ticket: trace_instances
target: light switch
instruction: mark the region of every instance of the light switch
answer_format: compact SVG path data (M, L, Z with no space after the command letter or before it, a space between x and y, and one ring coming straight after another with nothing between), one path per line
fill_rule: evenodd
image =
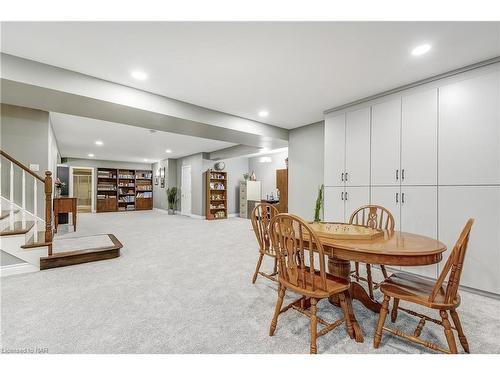
M35 172L39 171L39 164L31 164L30 163L29 168L31 171L35 171Z

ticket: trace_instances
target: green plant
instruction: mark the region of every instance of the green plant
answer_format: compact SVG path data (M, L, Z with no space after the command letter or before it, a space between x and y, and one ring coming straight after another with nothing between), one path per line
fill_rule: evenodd
M316 201L315 208L314 221L317 222L321 221L320 214L321 209L323 204L323 197L324 185L322 184L318 189L318 195Z
M178 201L178 188L176 187L170 187L166 190L168 205L169 209L173 210L174 209L175 209L176 204Z

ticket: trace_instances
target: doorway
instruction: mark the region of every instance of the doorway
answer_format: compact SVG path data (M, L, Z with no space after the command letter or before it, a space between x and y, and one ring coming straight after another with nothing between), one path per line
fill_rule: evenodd
M189 216L191 215L191 165L182 166L181 183L181 214Z
M82 213L87 213L93 211L93 168L75 167L71 167L71 173L70 196L77 198L77 212Z

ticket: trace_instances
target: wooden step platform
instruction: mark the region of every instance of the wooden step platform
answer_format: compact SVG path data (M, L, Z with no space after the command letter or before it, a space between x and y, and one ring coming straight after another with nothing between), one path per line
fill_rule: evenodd
M120 256L120 250L123 246L113 234L104 234L95 236L77 237L60 239L53 242L53 255L40 258L40 270L79 264L89 262L115 258ZM85 243L89 243L89 248L85 248ZM73 246L74 250L70 250Z
M10 216L10 215L14 215L19 211L17 210L1 210L0 213L0 220L1 220Z
M35 239L35 235L32 236L26 243L26 244L21 246L21 248L25 249L29 249L46 246L50 246L51 245L50 241L49 243L45 242L45 231L39 231L37 232L36 241Z
M28 233L34 225L36 223L33 221L25 221L23 226L23 221L15 221L13 225L14 226L9 226L4 229L0 232L0 236L16 235Z

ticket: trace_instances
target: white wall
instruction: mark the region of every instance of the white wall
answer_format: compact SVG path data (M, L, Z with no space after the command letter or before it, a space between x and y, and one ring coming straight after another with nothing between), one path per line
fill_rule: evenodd
M164 159L152 165L153 179L153 208L168 209L166 190L170 185L171 182L168 175L169 161L168 159ZM164 188L161 188L160 168L165 168L165 184ZM158 185L155 184L156 177L158 180Z
M290 213L295 214L307 220L313 220L315 203L317 196L318 188L323 182L324 144L324 122L317 123L290 130L288 151L289 157L289 200L288 204Z
M282 152L266 155L264 156L271 158L271 162L267 163L259 162L262 156L252 157L248 159L248 170L250 174L254 170L258 181L261 181L261 198L266 200L266 196L273 194L275 198L277 196L276 183L276 169L285 169L286 165L285 160L288 156L288 150Z
M55 181L57 166L61 162L61 158L60 153L58 147L57 140L53 130L52 124L49 115L49 120L48 143L48 170L52 172L53 181Z

